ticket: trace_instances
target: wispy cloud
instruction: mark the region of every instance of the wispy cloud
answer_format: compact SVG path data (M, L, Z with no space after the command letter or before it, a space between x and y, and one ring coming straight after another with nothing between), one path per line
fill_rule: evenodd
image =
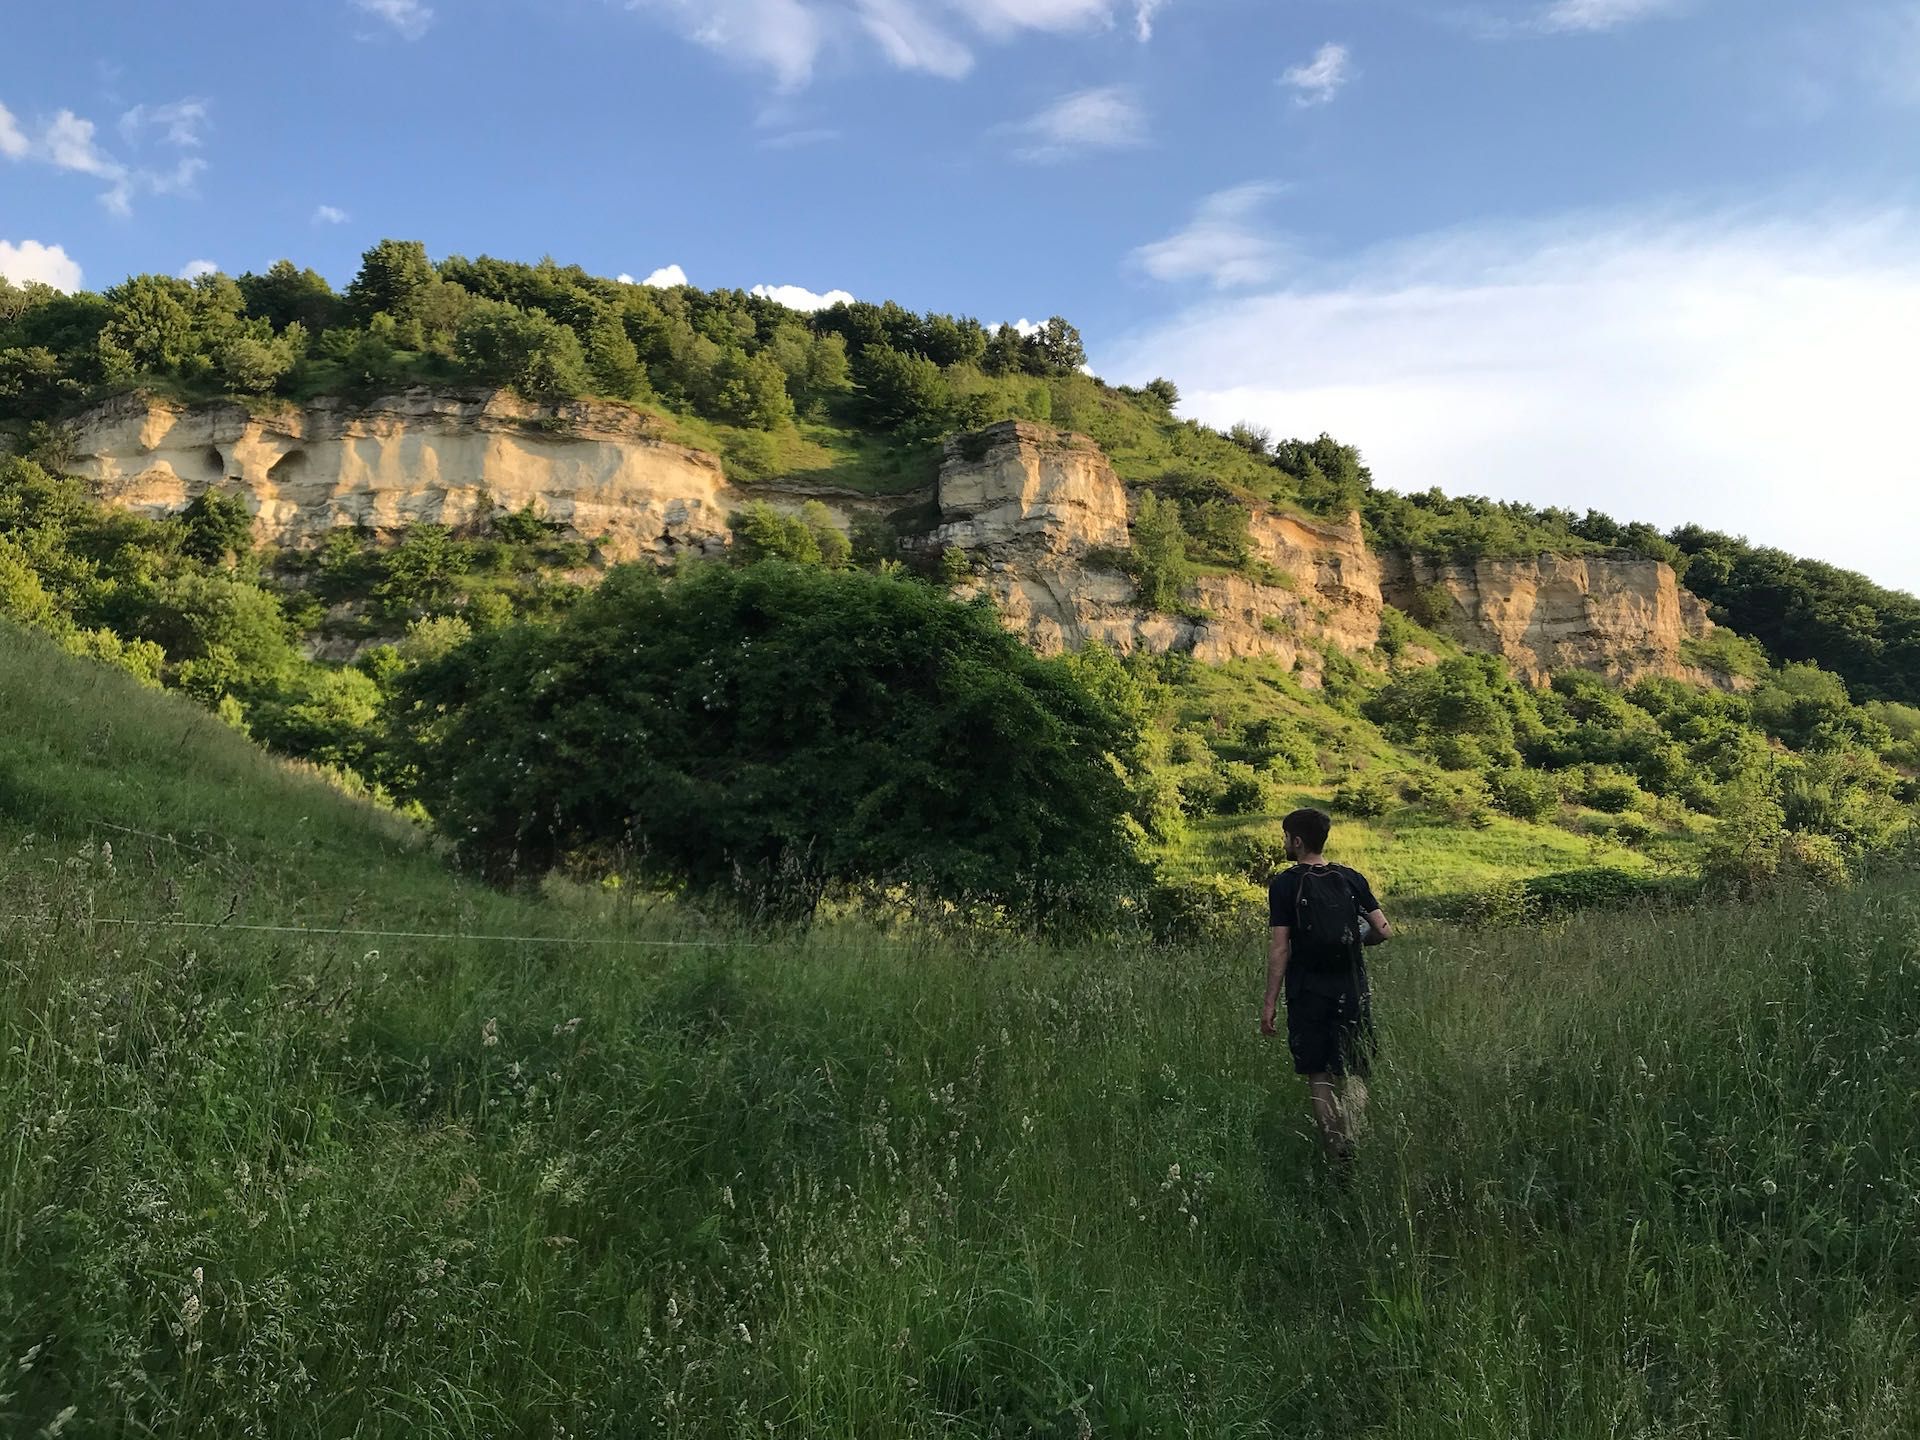
M355 8L382 21L405 40L419 40L432 25L434 11L420 0L351 0Z
M218 273L220 268L216 262L208 259L196 259L188 262L178 273L178 278L190 281L209 275Z
M1296 104L1306 108L1330 103L1353 75L1350 52L1343 44L1329 43L1322 46L1311 61L1288 69L1279 82L1293 91Z
M138 143L146 131L159 131L167 143L180 148L193 148L202 145L203 131L208 126L208 103L199 99L183 99L172 103L157 106L137 105L122 114L118 127L123 138L130 143Z
M1025 120L1003 128L1014 137L1016 158L1033 163L1052 163L1089 151L1135 147L1146 140L1146 116L1133 93L1128 87L1112 86L1085 90L1069 94Z
M350 218L349 214L341 208L327 204L318 205L312 216L312 223L335 225L346 223Z
M1677 10L1682 0L1555 0L1538 16L1536 27L1546 33L1595 33L1607 31Z
M1102 370L1134 381L1165 373L1179 382L1190 414L1222 424L1250 418L1288 434L1334 433L1362 446L1381 482L1407 492L1429 487L1607 511L1665 526L1694 520L1865 571L1883 581L1920 592L1920 559L1904 527L1874 521L1907 512L1920 488L1920 462L1909 437L1911 336L1920 332L1920 215L1766 223L1747 217L1570 216L1554 223L1440 234L1373 253L1274 290L1200 305L1119 345ZM1806 456L1819 454L1819 485L1807 484Z
M1155 16L1164 8L1170 0L1137 0L1135 15L1136 34L1141 43L1146 43L1152 39Z
M1285 188L1276 182L1254 182L1215 193L1201 203L1192 221L1180 232L1135 250L1132 261L1151 277L1165 282L1204 281L1219 289L1257 285L1269 282L1279 274L1288 252L1284 243L1270 228L1257 226L1259 213Z
M1112 27L1117 6L1134 6L1136 24L1150 34L1152 13L1166 0L625 0L627 8L662 19L686 37L747 68L768 74L781 92L791 93L807 86L828 49L849 57L875 53L895 67L955 80L972 72L977 41L1006 42L1028 32L1058 32Z
M31 143L13 115L4 104L0 104L0 158L17 160L26 157L31 147Z
M130 215L136 193L163 195L189 192L208 163L197 155L183 155L159 165L128 163L100 146L96 123L63 107L33 133L20 124L10 111L0 104L0 159L38 161L59 170L106 182L99 200L110 213L123 218ZM204 101L185 100L155 107L137 106L123 114L119 130L130 143L137 143L147 131L157 131L161 144L176 150L199 146L208 111Z
M896 68L922 71L947 78L960 78L971 71L974 62L971 50L911 0L859 0L859 15L868 34Z
M16 243L0 240L0 276L16 284L43 283L62 291L77 291L82 285L82 268L58 245L46 245L30 239Z
M812 291L804 287L791 285L762 285L753 286L750 293L798 311L811 312L829 308L837 304L852 304L855 297L848 291L836 289L821 293Z

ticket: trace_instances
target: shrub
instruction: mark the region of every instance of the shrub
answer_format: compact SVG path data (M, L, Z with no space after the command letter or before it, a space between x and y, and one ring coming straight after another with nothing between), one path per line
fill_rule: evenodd
M1834 837L1820 834L1797 833L1788 835L1784 841L1781 858L1783 872L1825 891L1845 889L1852 883L1852 877L1844 849Z
M1286 854L1284 833L1277 827L1247 832L1236 836L1228 848L1228 855L1236 871L1251 882L1264 885L1271 877L1289 864Z
M1387 786L1376 776L1369 774L1349 778L1336 789L1331 802L1333 809L1339 814L1366 819L1382 817L1393 807L1393 797Z
M1552 776L1538 771L1513 768L1495 771L1487 780L1492 804L1505 814L1524 821L1539 822L1557 811L1562 801L1558 784Z
M1596 768L1580 783L1579 798L1582 804L1603 813L1617 815L1623 814L1639 806L1646 796L1632 776Z
M1228 815L1242 815L1262 812L1271 807L1272 794L1268 780L1246 762L1230 762L1222 766L1217 813Z
M1224 875L1214 874L1176 879L1161 879L1148 890L1143 915L1152 938L1164 944L1185 944L1242 940L1249 934L1264 931L1267 919L1263 895L1243 880Z
M1079 682L1068 664L1036 656L984 607L956 604L924 585L862 573L765 562L747 567L701 566L668 581L646 566L619 567L549 629L517 626L485 634L403 678L397 716L422 799L466 859L497 879L540 876L564 860L633 866L641 876L768 914L809 917L830 887L907 887L956 905L985 905L1051 930L1093 921L1136 881L1127 776L1109 757L1136 753L1138 729Z

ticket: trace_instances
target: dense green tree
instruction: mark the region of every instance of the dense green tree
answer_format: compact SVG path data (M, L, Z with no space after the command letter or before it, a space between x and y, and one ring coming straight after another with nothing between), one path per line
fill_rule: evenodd
M618 569L553 631L518 627L477 640L404 678L405 720L424 799L464 854L497 876L535 877L568 856L590 855L762 911L805 916L834 884L906 887L953 902L994 904L1038 924L1061 924L1099 912L1138 878L1126 824L1129 791L1110 758L1134 743L1126 721L1093 697L1064 664L1035 657L986 607L955 604L916 582L771 563L738 569L706 566L668 583L646 568Z
M938 435L949 426L953 410L952 392L938 365L920 356L904 353L883 345L871 345L859 351L853 367L858 395L858 410L863 422L870 428L916 438Z
M505 302L478 300L473 303L456 337L454 349L462 369L474 379L511 386L529 399L546 400L573 398L591 388L586 359L576 333L542 313L522 310Z
M1141 492L1131 523L1131 546L1127 559L1127 569L1136 586L1142 605L1165 612L1175 609L1193 573L1187 550L1187 538L1177 500L1163 500L1150 490Z
M184 533L181 548L184 553L208 565L225 565L235 557L248 554L253 548L252 515L242 497L207 490L193 500L183 513Z
M289 259L275 262L264 275L247 273L238 278L247 316L267 321L276 332L296 323L312 334L323 332L339 321L343 304L325 278L312 269L298 270Z
M178 368L192 352L195 332L192 287L183 281L156 275L135 276L105 292L112 307L111 317L100 332L98 342L102 366L111 377L128 378L140 373L164 373Z
M382 240L363 253L361 266L345 296L352 316L363 326L375 315L383 313L403 322L414 317L415 302L435 279L435 271L421 241Z

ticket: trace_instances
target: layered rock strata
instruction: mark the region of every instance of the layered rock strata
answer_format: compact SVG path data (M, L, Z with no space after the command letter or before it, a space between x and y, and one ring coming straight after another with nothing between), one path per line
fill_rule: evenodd
M1628 681L1650 674L1711 679L1684 664L1684 643L1711 630L1704 608L1661 562L1618 555L1459 562L1372 553L1357 514L1334 524L1258 509L1249 523L1256 563L1248 574L1201 574L1178 616L1146 611L1119 564L1129 544L1130 493L1092 440L1046 426L1010 421L949 441L935 491L917 496L868 497L822 485L731 486L714 456L664 440L651 416L602 401L536 408L504 392L416 389L362 403L330 398L305 406L185 405L132 394L97 407L75 426L75 468L107 502L150 515L177 512L210 488L245 496L261 541L297 548L346 526L394 536L416 522L463 525L531 505L594 546L597 564L725 550L728 514L755 498L789 510L817 498L846 526L859 512L918 508L911 547L962 551L975 575L968 588L991 597L1009 626L1043 652L1102 642L1119 650L1184 651L1206 662L1271 657L1314 684L1329 649L1355 654L1376 645L1384 603L1426 610L1468 647L1504 655L1530 681L1576 666Z

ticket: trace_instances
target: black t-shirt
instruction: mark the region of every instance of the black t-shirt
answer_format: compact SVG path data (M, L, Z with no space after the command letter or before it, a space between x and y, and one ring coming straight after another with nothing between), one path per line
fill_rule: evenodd
M1288 964L1287 984L1290 991L1302 983L1320 991L1332 987L1343 990L1355 984L1364 992L1366 985L1365 965L1363 960L1354 967L1317 967L1313 965ZM1269 887L1270 926L1292 929L1297 915L1300 878L1306 867L1296 865L1272 877ZM1353 890L1357 912L1365 916L1380 908L1368 881L1358 872L1343 865L1328 865L1325 869L1342 876Z

